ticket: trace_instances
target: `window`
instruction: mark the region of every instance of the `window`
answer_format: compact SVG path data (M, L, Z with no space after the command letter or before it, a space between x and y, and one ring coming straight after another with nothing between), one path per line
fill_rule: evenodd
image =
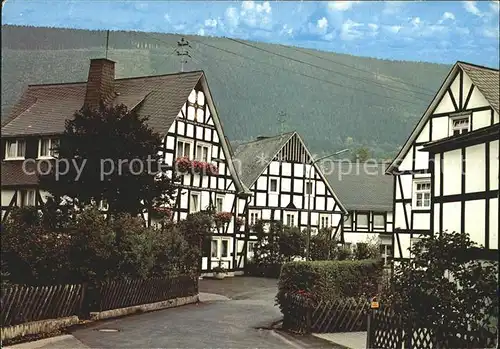
M190 141L182 140L178 140L177 145L177 158L185 157L192 158L191 152L192 146L191 148L191 143Z
M276 192L278 191L277 187L278 185L278 180L276 179L270 179L270 190L268 191L272 192Z
M347 227L351 227L352 225L352 215L350 212L349 214L344 222L344 226Z
M426 180L424 181L419 181L414 183L414 200L413 204L414 208L421 209L426 209L430 208L431 186L430 180Z
M287 214L286 217L286 222L287 226L292 227L294 226L294 215L292 214Z
M249 241L248 244L248 252L250 253L254 253L255 249L255 246L256 242L253 242Z
M306 194L311 195L313 191L313 183L311 182L307 182L306 185Z
M358 212L356 219L357 217L357 223L356 221L358 227L367 227L368 225L368 214L364 213L365 214L359 214Z
M320 218L320 227L321 229L330 227L329 226L329 216L327 215L321 215Z
M5 159L24 159L25 156L26 144L24 140L8 140L6 143L6 150Z
M373 221L374 227L382 228L385 227L385 219L384 215L380 214L374 214L374 223Z
M200 194L196 192L192 192L190 196L190 213L192 213L200 211Z
M109 206L107 202L108 201L104 199L99 202L99 209L102 210L108 210Z
M218 258L219 254L218 247L218 241L216 240L212 240L211 243L211 257L214 258Z
M456 135L463 134L469 132L470 121L469 116L465 116L465 117L452 118L451 121L451 125L452 135Z
M196 149L195 159L199 161L206 162L210 161L209 160L209 146L202 144L197 144Z
M35 190L24 190L21 192L22 202L22 206L35 206Z
M57 155L57 151L54 149L58 147L59 143L58 139L42 138L44 139L40 139L39 144L38 157L53 157Z
M251 226L255 225L259 218L259 217L258 213L250 213L250 224Z
M222 240L222 246L221 253L221 257L228 257L229 255L228 248L229 250L229 240Z
M217 196L216 199L216 210L217 212L221 212L223 211L223 207L224 197L220 196Z

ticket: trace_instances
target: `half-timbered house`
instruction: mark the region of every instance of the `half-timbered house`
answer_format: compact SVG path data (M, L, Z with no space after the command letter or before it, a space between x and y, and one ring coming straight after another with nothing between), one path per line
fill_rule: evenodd
M206 209L211 206L222 212L229 212L232 216L228 222L214 232L214 240L204 250L202 261L202 270L207 272L221 260L229 271L233 272L236 266L235 217L239 205L238 194L244 199L249 192L239 179L233 165L229 145L226 138L204 72L200 71L145 77L115 79L115 62L107 59L92 59L90 65L88 81L62 84L30 85L13 108L10 115L2 125L2 173L1 177L2 193L2 220L13 206L41 205L48 194L39 191L37 173L33 169L38 164L54 156L51 149L65 129L65 120L70 118L85 104L96 105L101 99L110 104L124 104L130 110L136 110L139 115L149 117L147 124L163 136L163 153L168 175L172 175L177 160L181 158L188 164L195 160L210 165L211 171L194 172L188 171L181 175L178 191L172 209L174 221L184 219L188 214ZM150 224L156 222L152 212L146 212L143 217ZM27 163L29 168L23 168Z
M410 258L408 249L415 240L426 234L437 233L447 230L468 233L475 242L483 246L483 258L492 253L498 258L499 176L499 134L498 130L499 116L499 70L458 61L450 71L442 85L408 139L386 172L393 175L394 207L394 259Z
M242 266L253 254L253 245L257 237L252 232L252 226L258 221L281 221L284 225L307 229L310 211L310 226L312 231L322 228L332 228L332 239L342 239L342 220L347 212L319 167L297 132L291 132L271 137L259 137L255 140L238 146L234 150L234 164L239 175L244 184L250 189L252 196L240 203L238 215L245 218L245 226L240 229L247 232L239 243L242 251L246 251L240 255L238 266Z
M324 164L323 170L340 200L349 213L343 221L342 228L345 246L353 246L357 243L375 242L379 243L381 255L386 263L392 256L393 206L392 178L385 175L386 163L375 163L371 161L363 162L353 162L342 160L338 161L329 161Z

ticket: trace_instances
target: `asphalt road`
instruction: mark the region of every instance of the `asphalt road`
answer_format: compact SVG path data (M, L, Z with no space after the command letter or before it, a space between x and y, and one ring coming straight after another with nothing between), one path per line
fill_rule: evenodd
M130 316L119 319L100 322L90 327L78 329L71 334L87 347L96 348L233 348L281 348L292 347L271 331L257 328L268 325L280 318L280 313L278 308L274 306L274 297L276 293L276 280L240 277L222 280L201 280L200 285L200 292L218 293L231 298L231 300L221 300L204 302L160 311Z

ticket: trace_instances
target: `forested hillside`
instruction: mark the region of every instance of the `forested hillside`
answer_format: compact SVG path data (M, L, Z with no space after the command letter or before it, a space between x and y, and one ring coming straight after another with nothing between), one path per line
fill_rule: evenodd
M442 82L450 67L445 65L416 62L391 61L246 41L242 43L230 39L196 36L184 36L190 43L188 60L183 70L204 69L228 138L237 143L261 135L275 134L283 131L298 130L314 153L330 152L347 146L352 149L365 145L378 157L387 157L393 154L409 134ZM105 56L106 32L65 29L2 26L2 119L28 84L81 81L87 78L89 58ZM170 73L180 71L180 58L175 51L180 35L134 32L110 32L108 58L117 61L117 77L124 77Z

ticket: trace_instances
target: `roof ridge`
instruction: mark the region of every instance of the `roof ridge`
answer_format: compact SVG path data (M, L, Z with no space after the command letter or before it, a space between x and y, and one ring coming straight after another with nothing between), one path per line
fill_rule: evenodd
M477 68L498 72L500 71L499 69L485 66L476 64L463 61L457 61L457 64L463 64L471 66Z
M258 138L253 140L247 141L248 142L238 144L236 148L241 147L239 146L247 145L251 143L253 143L275 139L279 137L283 137L285 136L292 135L297 132L295 131L292 131L284 133L259 139Z
M155 78L162 77L178 75L186 75L190 74L199 73L204 74L204 70L195 70L197 71L181 72L164 74L154 75L149 75L129 77L115 79L115 81L119 81L139 79ZM87 84L87 81L75 81L73 82L48 83L40 84L29 84L27 88L34 87L54 87L59 86L78 85Z

